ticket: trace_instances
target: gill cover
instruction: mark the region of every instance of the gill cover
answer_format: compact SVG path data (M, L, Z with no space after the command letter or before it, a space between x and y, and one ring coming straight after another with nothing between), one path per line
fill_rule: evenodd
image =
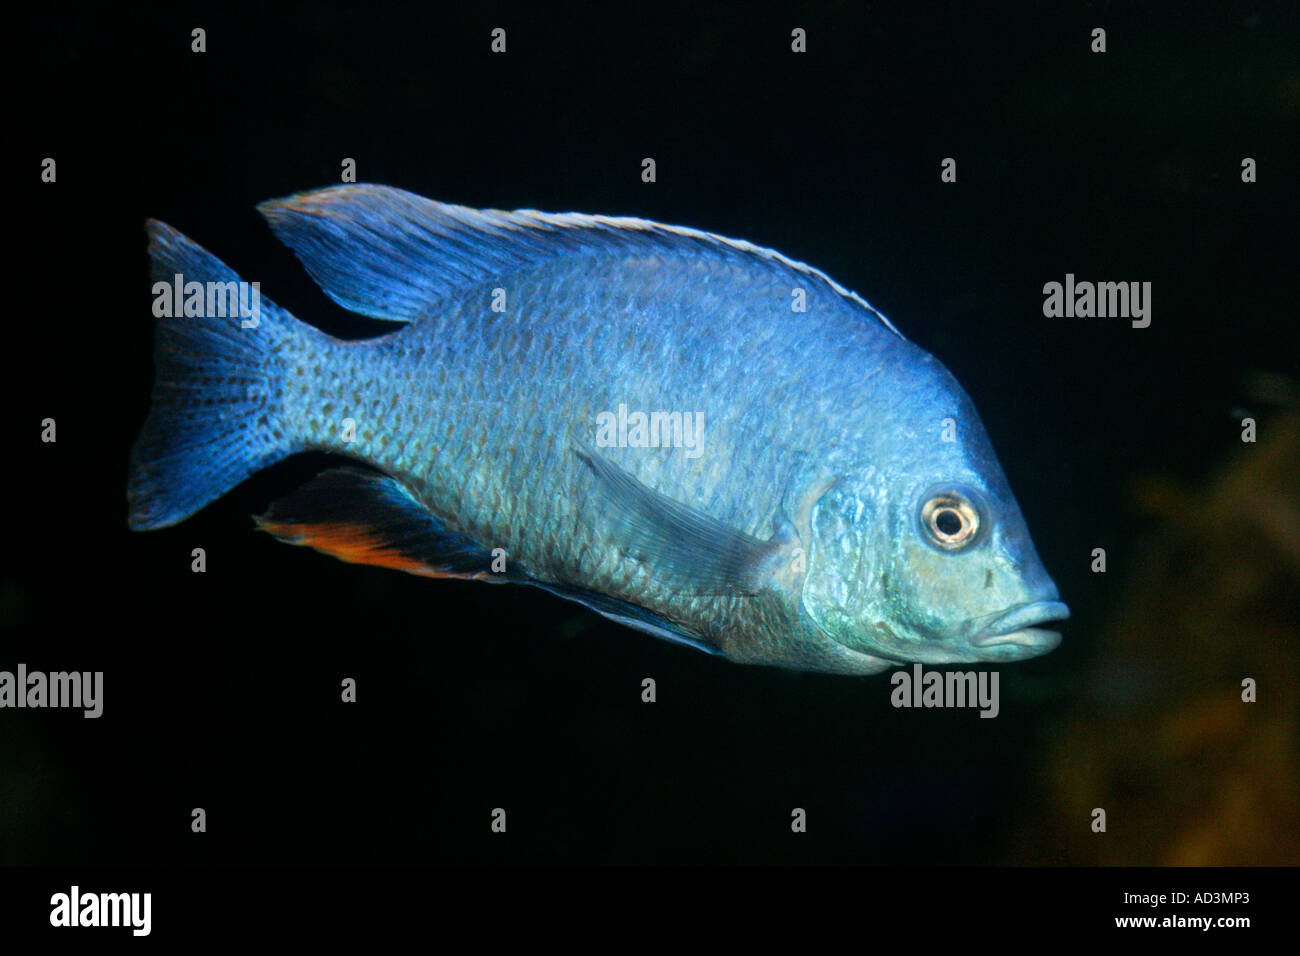
M824 633L838 644L857 650L869 650L862 640L864 620L869 617L872 593L880 570L873 558L874 550L866 539L866 529L875 526L880 518L872 503L845 482L836 483L821 496L811 510L807 569L802 590L802 604L805 612Z

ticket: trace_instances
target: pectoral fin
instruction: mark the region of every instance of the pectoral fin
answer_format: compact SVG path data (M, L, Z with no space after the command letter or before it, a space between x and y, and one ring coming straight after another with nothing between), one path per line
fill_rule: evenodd
M732 527L696 509L654 491L615 464L588 450L574 449L593 475L602 506L602 526L608 529L610 543L643 562L653 572L683 592L695 594L753 594L762 589L774 555L786 543L778 536L767 542Z

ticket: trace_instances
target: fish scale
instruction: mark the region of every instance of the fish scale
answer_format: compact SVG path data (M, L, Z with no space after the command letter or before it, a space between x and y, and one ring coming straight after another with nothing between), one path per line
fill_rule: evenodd
M553 449L591 442L596 408L613 409L621 402L645 409L705 408L710 468L691 468L678 449L609 449L609 456L669 497L706 502L712 514L754 536L768 536L783 490L782 450L744 421L762 395L716 408L706 397L717 394L739 367L764 366L772 330L791 321L776 311L790 297L786 285L770 280L756 294L747 274L731 268L712 278L709 303L720 321L707 325L684 324L672 299L666 316L656 306L653 283L632 263L613 261L550 264L502 280L520 313L502 316L466 303L489 303L492 286L470 290L462 302L375 343L332 343L316 364L336 370L337 378L322 391L318 405L331 401L342 410L391 396L385 381L416 379L439 341L473 342L475 351L457 358L465 376L443 366L447 376L441 386L405 396L392 405L394 416L424 408L431 419L414 429L441 435L433 458L473 464L456 469L453 484L399 454L384 454L368 437L384 424L358 419L356 443L343 443L338 419L314 413L310 380L297 393L310 447L351 455L404 482L436 515L453 518L456 528L490 547L502 545L529 575L550 584L579 579L597 590L638 603L670 619L726 621L735 598L683 596L633 560L609 548L600 520L566 492L583 474L577 457ZM531 307L538 286L555 298L561 289L582 289L580 301L548 300L546 315ZM514 430L496 428L492 418L513 408L537 409ZM610 338L639 346L618 351L618 368L589 360L588 355L609 354ZM750 475L741 495L730 489L725 476L739 469ZM648 272L672 271L675 262L651 261ZM645 331L653 326L682 333L648 338ZM602 556L593 566L579 563L582 552ZM690 360L710 354L724 354L722 361ZM518 456L508 453L511 443L524 443ZM815 443L821 436L809 429L804 439ZM609 277L591 285L593 271ZM754 301L772 303L768 309L753 308ZM779 394L788 395L797 386L785 384Z

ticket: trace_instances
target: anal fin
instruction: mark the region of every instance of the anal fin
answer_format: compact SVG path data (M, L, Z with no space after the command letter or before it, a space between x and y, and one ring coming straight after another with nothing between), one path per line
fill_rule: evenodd
M255 519L259 528L286 543L305 546L348 562L392 568L423 576L472 579L506 582L509 576L490 572L491 551L466 536L449 530L395 478L355 468L341 467L325 471L290 494L273 502L266 513Z

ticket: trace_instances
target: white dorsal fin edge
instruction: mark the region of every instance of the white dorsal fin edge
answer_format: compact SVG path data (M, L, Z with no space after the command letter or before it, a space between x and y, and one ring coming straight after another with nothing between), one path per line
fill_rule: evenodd
M562 251L536 241L546 234L571 237L570 251L598 250L600 236L680 249L682 240L753 259L823 283L836 294L858 306L901 339L897 328L867 301L817 269L768 248L705 231L637 218L571 213L556 214L527 209L513 211L485 210L435 201L404 190L376 184L349 184L302 193L258 204L277 236L293 249L317 283L340 305L364 315L395 321L412 321L423 316L430 303L453 293L463 284L480 281L501 269L543 260Z
M510 228L592 229L625 230L675 236L717 245L768 261L823 282L839 295L862 307L898 337L905 338L887 317L854 291L848 289L819 269L788 257L773 249L742 240L688 227L670 225L640 218L572 213L548 213L533 209L522 209L513 211L483 210L440 203L446 209L463 214L467 225L472 225L473 217L485 216Z

